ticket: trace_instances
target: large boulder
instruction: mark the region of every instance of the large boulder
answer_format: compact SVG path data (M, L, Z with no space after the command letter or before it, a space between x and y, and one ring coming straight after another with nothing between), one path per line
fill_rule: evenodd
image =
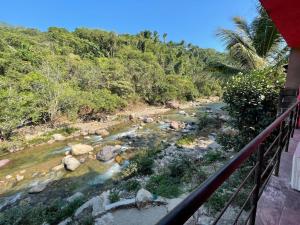
M98 129L100 130L96 130L95 133L96 134L101 136L104 137L108 136L110 133L105 129Z
M0 160L0 168L3 167L9 163L11 161L8 159L2 159L4 160Z
M29 191L30 194L39 193L46 189L47 185L51 182L49 181L43 181L45 182L41 182L31 188Z
M143 120L144 123L150 123L154 122L154 119L150 117L145 117Z
M65 138L62 134L53 134L52 136L55 141L62 141L66 140L66 136Z
M149 202L153 201L153 195L148 191L147 190L142 188L143 189L141 189L137 192L136 199L136 204L138 208L141 208L147 205Z
M76 144L71 147L72 148L71 151L72 155L79 155L86 154L92 151L93 151L93 147L89 145L83 144Z
M176 109L180 108L180 104L176 101L168 101L166 104L167 107L172 109Z
M101 161L108 161L112 159L118 154L118 150L120 150L120 146L105 146L101 151L97 153L97 159Z
M173 129L178 130L180 127L179 123L176 121L172 121L170 124L170 128Z
M71 156L67 156L63 158L62 162L64 165L65 169L72 171L73 171L79 167L80 166L80 162L75 158Z

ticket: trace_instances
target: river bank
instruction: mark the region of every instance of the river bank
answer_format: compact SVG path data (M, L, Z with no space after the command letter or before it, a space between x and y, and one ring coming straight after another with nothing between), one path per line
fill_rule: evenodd
M215 139L224 121L221 117L225 115L221 109L223 104L207 99L197 102L189 103L177 109L170 109L154 107L138 110L134 109L121 112L114 118L110 118L104 122L80 123L73 124L77 131L86 134L33 147L1 157L0 161L6 157L10 162L0 169L1 198L0 203L2 211L7 212L12 208L24 205L35 208L42 202L46 203L45 207L56 201L65 202L67 198L79 192L87 201L109 190L109 204L130 199L135 199L138 192L141 188L148 189L156 199L160 196L170 199L175 199L182 195L190 192L210 174L218 168L230 156L216 151L220 146L216 143ZM94 149L90 152L79 156L72 154L72 147L78 144L88 145ZM72 157L79 161L78 167L72 172L64 169L66 165L64 161L66 157ZM118 153L104 162L102 157L104 152L115 148ZM100 129L107 129L108 134L103 137L94 133ZM77 223L81 219L75 218L71 220ZM98 219L93 215L93 221ZM199 113L204 116L199 118ZM174 175L171 171L177 171ZM47 211L44 207L42 211Z

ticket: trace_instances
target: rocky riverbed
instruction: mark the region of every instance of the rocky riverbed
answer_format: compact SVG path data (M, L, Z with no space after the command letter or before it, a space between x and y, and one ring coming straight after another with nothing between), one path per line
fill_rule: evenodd
M198 183L190 180L181 191L180 196L164 198L156 193L151 193L147 188L155 175L160 174L177 160L185 158L194 162L201 161L208 151L216 152L221 147L215 142L218 131L226 129L221 126L228 118L222 108L223 104L208 100L205 102L195 102L188 107L165 110L157 114L137 114L131 113L120 121L105 127L93 125L85 126L81 124L77 125L78 131L68 138L60 134L53 134L52 140L44 144L0 157L0 211L5 212L14 207L26 205L34 207L41 203L50 202L54 199L67 203L83 197L86 201L60 224L82 224L82 212L89 212L91 223L100 224L154 224L184 198ZM153 160L150 169L152 173L145 172L139 173L139 162L147 157ZM200 127L198 113L205 114L207 121L214 119L216 124ZM207 171L216 171L218 163L212 165L208 164L204 166ZM130 220L123 220L129 212L131 216ZM141 214L145 220L140 222ZM142 154L148 156L141 159ZM143 162L144 168L148 165Z

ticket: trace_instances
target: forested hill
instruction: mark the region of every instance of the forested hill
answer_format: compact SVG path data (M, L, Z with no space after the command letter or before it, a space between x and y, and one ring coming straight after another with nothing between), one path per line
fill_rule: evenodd
M136 35L120 35L110 32L80 28L72 32L62 28L50 27L46 33L33 29L17 28L6 26L0 26L0 137L4 138L9 136L12 130L19 126L53 120L62 115L69 118L88 117L98 113L111 112L126 105L132 101L142 101L152 104L162 104L169 100L175 99L182 100L191 100L200 95L217 95L221 93L221 87L218 78L220 74L217 69L219 64L229 62L228 56L211 49L204 49L188 44L183 41L179 43L167 42L167 34L160 35L156 32L144 31Z

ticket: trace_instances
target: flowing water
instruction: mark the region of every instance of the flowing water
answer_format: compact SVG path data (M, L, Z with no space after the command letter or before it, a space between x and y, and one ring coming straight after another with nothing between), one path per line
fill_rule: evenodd
M0 200L0 204L3 199L9 199L5 196L11 196L10 199L14 199L21 193L27 193L28 189L42 181L48 180L55 181L49 188L53 189L50 196L45 196L46 199L57 193L72 193L79 190L85 190L96 185L101 185L105 183L127 166L132 156L141 148L149 148L157 146L162 142L173 143L184 133L168 129L170 124L165 122L174 120L183 122L194 125L197 121L197 117L191 115L207 107L218 110L224 105L220 103L211 103L211 104L199 106L193 108L185 109L186 115L180 114L178 110L172 110L164 114L154 116L158 122L146 124L142 127L138 127L140 123L126 123L115 126L109 128L110 136L103 138L97 135L93 135L86 137L81 136L76 138L32 148L0 157L0 159L9 159L10 163L0 169ZM71 149L69 146L78 143L82 143L94 146L95 153L101 150L101 147L108 145L121 145L122 155L125 161L120 165L113 160L108 162L103 162L85 157L85 161L79 168L72 172L65 171L64 169L56 172L52 172L52 168L60 164L65 152ZM20 181L16 180L17 175L24 178ZM77 159L83 158L85 156L79 156Z

